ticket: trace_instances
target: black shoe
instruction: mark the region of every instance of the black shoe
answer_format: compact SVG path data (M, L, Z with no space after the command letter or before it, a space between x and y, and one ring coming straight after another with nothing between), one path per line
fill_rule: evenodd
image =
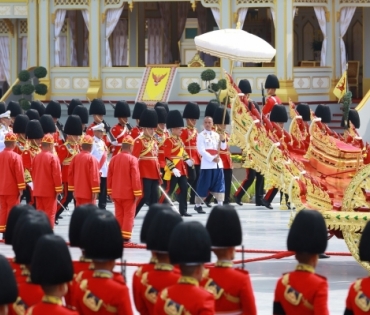
M192 215L186 212L187 213L181 214L181 216L186 217L191 217Z
M325 259L330 258L330 256L325 254L326 253L321 253L323 254L319 254L319 259Z
M264 199L261 200L261 205L262 205L269 209L273 209L273 208L269 202Z
M212 206L210 203L205 201L206 202L204 202L207 207L211 208Z
M238 205L242 206L243 204L241 200L242 199L236 196L234 196L234 200Z
M106 202L108 203L112 203L112 199L111 201L110 197L107 197Z
M214 197L214 204L216 204L217 206L218 202Z
M196 205L194 208L194 210L200 214L204 214L207 212L203 211L202 206L197 207Z

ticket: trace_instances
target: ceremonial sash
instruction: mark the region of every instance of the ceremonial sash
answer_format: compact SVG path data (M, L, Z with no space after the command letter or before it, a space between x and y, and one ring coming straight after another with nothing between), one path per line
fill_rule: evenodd
M176 155L180 158L176 158L172 160L173 165L176 167L176 166L182 158L183 157L184 149L185 148L181 147L178 154ZM170 168L166 165L164 169L165 173L163 179L166 180L170 180L172 175L172 172Z

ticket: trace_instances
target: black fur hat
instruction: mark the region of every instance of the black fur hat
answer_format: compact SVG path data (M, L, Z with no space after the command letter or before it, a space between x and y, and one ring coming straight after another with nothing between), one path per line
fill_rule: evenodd
M4 235L5 244L10 245L12 245L13 241L14 232L16 224L18 221L18 219L24 215L32 213L34 211L36 211L32 206L19 204L20 205L13 206L9 213L7 221L6 228Z
M52 100L52 101L49 102L45 109L45 114L49 114L50 115L54 118L60 119L59 118L61 117L61 107L60 103L57 102Z
M30 107L30 109L34 109L38 111L40 117L42 117L45 113L46 108L45 107L40 101L32 101Z
M179 110L172 110L168 113L166 121L166 125L168 129L182 127L184 127L184 123L183 118Z
M83 105L81 101L78 99L72 99L68 107L68 114L69 116L72 115L75 108L76 107L79 105Z
M281 123L285 123L288 121L288 117L287 112L284 105L277 105L277 104L273 106L273 107L270 114L270 121L272 122Z
M29 120L39 120L40 118L39 112L35 109L30 109L28 110L27 110L26 114L29 118Z
M161 106L158 106L153 109L156 111L158 119L158 122L159 124L166 123L167 113L167 112L165 108Z
M2 255L0 255L0 305L12 304L17 300L18 294L18 288L14 273L10 264L6 258Z
M305 121L310 121L311 119L311 111L309 105L306 103L300 103L296 106L296 110L301 117L302 115L302 120Z
M245 79L241 80L240 79L238 86L242 93L247 94L253 93L252 92L252 90L249 80Z
M133 111L132 118L135 119L140 119L142 113L146 108L147 110L147 105L145 103L141 102L136 102Z
M331 121L331 111L329 106L321 104L319 104L316 108L315 112L315 116L319 118L321 118L321 122L324 123L330 123Z
M269 74L266 79L265 84L265 88L268 89L279 89L280 87L279 81L276 75L270 74Z
M4 102L0 102L0 114L2 114L6 112L6 106Z
M72 115L76 115L80 117L82 124L88 124L89 120L89 116L87 108L82 105L77 105L73 111Z
M290 228L287 240L287 247L289 251L299 252L313 254L320 254L325 252L327 245L327 229L325 221L321 213L315 210L300 210L297 214Z
M219 107L215 109L213 117L213 123L216 124L220 125L224 124L226 125L230 124L230 116L228 111L226 108L225 118L223 123L224 107L219 106Z
M156 110L147 108L147 109L144 110L141 115L140 120L139 126L141 127L148 128L157 128L158 122L158 116Z
M149 206L149 208L145 216L141 227L140 238L140 242L143 243L147 243L148 237L148 231L152 222L153 222L155 216L160 212L166 209L168 210L172 210L170 205L166 204L161 204L157 203Z
M220 105L216 102L214 101L210 101L207 105L206 110L205 108L205 113L204 117L213 117L215 111Z
M176 225L183 221L181 217L176 211L165 209L159 212L154 218L150 226L148 231L147 250L166 253L168 253L171 234Z
M104 102L100 99L93 99L93 100L91 103L89 110L89 114L92 115L106 115L106 110Z
M167 113L169 112L169 108L168 103L164 102L157 102L154 107L154 108L161 107L165 108L165 109Z
M370 224L368 221L365 227L362 232L361 238L359 244L359 257L361 261L366 261L370 262L370 245L369 247L370 241Z
M40 120L30 120L27 125L26 128L25 134L27 139L41 139L44 137L44 133L41 125L39 121Z
M40 119L40 123L43 129L44 134L51 133L55 133L56 131L56 127L54 122L52 116L48 114L44 114Z
M114 117L118 118L119 117L130 117L131 115L131 111L129 106L127 102L125 101L118 101L115 106L114 111Z
M360 128L360 117L358 111L354 109L350 109L349 111L348 118L354 126L356 129Z
M80 117L76 115L70 115L67 119L65 124L64 129L65 134L70 135L81 136L83 132L82 129L82 123Z
M194 119L198 120L200 117L200 111L199 106L197 103L193 102L188 102L185 107L183 113L183 118L186 119Z
M9 115L12 117L16 117L18 115L23 114L23 111L21 107L18 102L12 101L10 101L8 105L6 110L10 110L11 114Z
M17 116L16 116L15 120L13 124L13 132L19 134L25 134L27 125L29 121L29 117L27 115L21 114Z
M212 243L212 247L224 248L229 247L233 247L238 246L242 244L242 229L240 220L236 210L233 206L229 205L225 205L223 206L215 206L212 210L209 216L206 224L206 228L210 236ZM231 234L230 231L234 231Z

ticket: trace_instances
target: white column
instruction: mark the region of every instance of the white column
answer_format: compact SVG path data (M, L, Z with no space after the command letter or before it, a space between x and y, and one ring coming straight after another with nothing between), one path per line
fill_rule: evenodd
M38 17L37 10L38 10L37 5L38 1L28 1L28 16L27 20L28 34L27 33L28 41L28 65L29 67L38 65L38 58L37 60L38 52L38 22L37 15Z

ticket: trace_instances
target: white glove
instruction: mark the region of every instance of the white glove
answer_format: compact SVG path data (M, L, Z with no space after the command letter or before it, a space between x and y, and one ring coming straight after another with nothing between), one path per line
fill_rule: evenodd
M35 189L33 187L33 182L30 182L26 184L31 188L31 190Z
M192 167L194 164L194 162L190 159L188 159L185 161L189 167Z
M181 177L181 175L180 171L176 168L174 168L173 170L172 168L172 173L173 173L175 177Z
M114 146L120 146L120 145L117 140L113 141L110 143Z

